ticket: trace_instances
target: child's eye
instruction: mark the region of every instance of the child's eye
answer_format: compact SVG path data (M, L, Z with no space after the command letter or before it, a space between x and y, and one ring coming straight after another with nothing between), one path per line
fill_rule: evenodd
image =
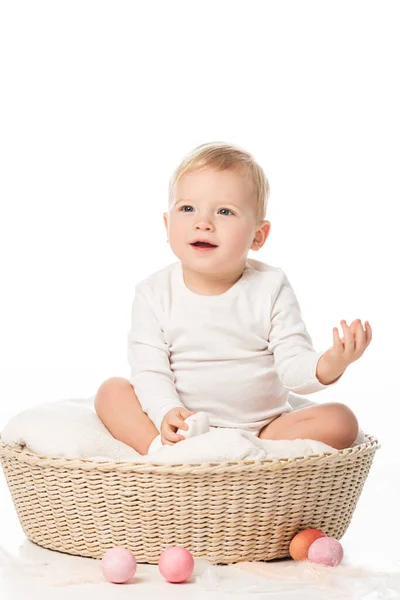
M189 205L185 205L180 208L183 212L190 212L192 211L187 211L184 209L189 208L193 208ZM225 210L223 211L228 211L229 213L234 214L230 209L226 209L222 208L221 210L220 208L220 211Z

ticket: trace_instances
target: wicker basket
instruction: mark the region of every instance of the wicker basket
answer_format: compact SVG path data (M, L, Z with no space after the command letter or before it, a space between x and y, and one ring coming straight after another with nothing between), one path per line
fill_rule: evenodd
M26 535L32 542L49 549L86 557L100 558L110 547L123 546L133 551L137 561L156 564L162 551L170 545L184 546L196 557L203 557L215 564L225 564L243 561L262 561L287 557L290 541L299 530L311 527L323 530L327 535L340 539L347 530L379 443L374 437L366 435L367 442L338 452L296 458L189 465L168 465L121 462L98 462L90 460L43 457L11 448L0 441L0 459L19 519Z

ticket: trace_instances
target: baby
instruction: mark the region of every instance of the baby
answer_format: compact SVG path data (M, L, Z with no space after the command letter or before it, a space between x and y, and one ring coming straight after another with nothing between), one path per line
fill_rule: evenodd
M262 439L314 439L339 449L351 446L358 434L358 419L346 405L334 402L293 410L287 399L290 392L308 394L324 389L338 381L347 367L361 356L371 341L372 333L369 323L356 320L349 325L342 319L343 337L339 337L338 327L333 328L333 346L324 352L316 352L301 316L300 308L294 292L282 269L247 257L249 250L259 251L269 235L271 224L265 218L269 187L266 176L251 154L240 148L226 143L215 142L201 145L186 156L172 176L169 185L169 207L164 219L171 249L179 260L154 273L136 285L132 309L131 329L128 334L128 358L131 368L130 380L114 376L102 383L95 397L96 413L113 436L145 456L154 439L160 434L162 444L173 444L185 438L177 432L189 428L186 419L201 410L207 415L211 426L247 429Z

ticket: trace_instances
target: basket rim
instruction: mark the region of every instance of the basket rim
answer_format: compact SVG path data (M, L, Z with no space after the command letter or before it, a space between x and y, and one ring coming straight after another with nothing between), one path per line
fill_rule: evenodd
M14 448L4 443L0 434L0 460L7 456L25 463L44 467L49 466L61 468L108 471L152 471L156 472L165 471L194 472L199 470L234 469L246 468L255 469L263 468L270 469L283 468L295 464L310 464L316 462L320 463L330 460L337 461L346 456L374 452L381 447L379 440L370 434L364 433L368 441L354 446L333 452L326 452L305 456L288 457L286 458L278 457L270 459L192 463L174 463L119 461L102 461L86 458L47 456L38 455L21 448Z

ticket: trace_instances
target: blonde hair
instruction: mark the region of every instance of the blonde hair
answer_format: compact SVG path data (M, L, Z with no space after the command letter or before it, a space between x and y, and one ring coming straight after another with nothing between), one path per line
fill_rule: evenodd
M169 181L169 197L168 202L170 207L173 201L176 185L181 177L186 173L207 168L213 168L219 171L226 170L247 170L253 185L256 196L256 213L257 225L266 218L265 217L270 190L268 180L262 168L255 160L251 154L238 146L222 142L215 141L203 144L190 151L183 159L174 172Z

